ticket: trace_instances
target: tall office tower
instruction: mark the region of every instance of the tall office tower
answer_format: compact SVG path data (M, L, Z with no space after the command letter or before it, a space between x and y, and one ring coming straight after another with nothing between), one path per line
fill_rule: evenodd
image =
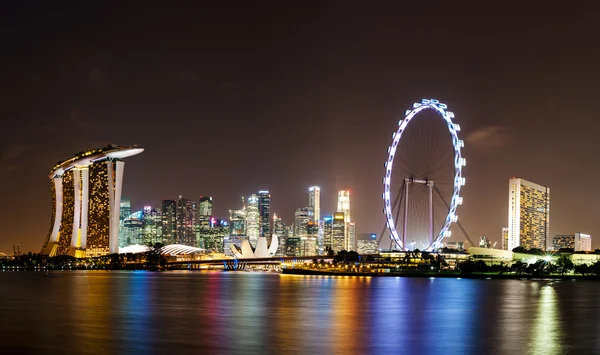
M185 234L185 238L183 244L188 246L197 247L198 243L196 236L196 227L198 223L198 214L197 203L194 201L188 200L186 201Z
M316 222L320 221L320 187L316 186L313 186L309 188L309 204L308 206L312 208L314 214L312 222Z
M143 212L142 223L142 242L138 244L147 245L153 245L157 243L162 243L163 240L162 235L162 222L161 213L155 209L150 206L144 206Z
M256 244L260 235L260 226L259 201L256 194L252 194L248 199L246 210L246 225L247 233L250 244L254 247L256 247Z
M291 236L286 239L286 240L284 252L284 256L301 256L301 237Z
M341 190L338 192L337 211L338 212L343 212L345 215L345 222L347 223L351 222L350 209L350 194L349 190Z
M196 228L195 228L198 218L196 202L186 199L180 195L177 204L177 211L176 216L177 224L176 243L191 246L197 246L196 235Z
M306 225L306 235L301 237L301 256L306 256L317 255L319 228L319 223L309 220Z
M350 194L349 190L338 190L338 195L337 212L341 212L345 214L345 224L346 222L345 230L345 234L344 249L348 251L355 250L354 246L355 240L355 230L354 226L350 226L351 221L350 210Z
M271 229L270 225L271 221L270 210L270 201L271 197L269 191L265 190L262 190L258 192L259 211L260 219L260 235L265 237L270 238L271 234Z
M330 216L324 216L323 219L323 238L324 250L325 252L333 248L333 216L329 215Z
M143 230L143 211L138 211L131 214L125 218L123 223L124 235L123 239L122 244L120 239L120 246L127 246L131 245L142 244Z
M186 231L187 219L186 221L187 213L186 214L187 206L187 199L180 195L179 196L177 203L176 217L177 225L177 229L176 233L175 244L184 244L186 237Z
M162 200L162 209L161 213L162 227L162 233L163 243L167 244L175 244L177 241L177 218L176 220L177 211L176 202L173 200Z
M503 227L502 230L502 250L508 250L508 233L509 235L508 229L507 227Z
M537 248L542 250L546 250L552 247L552 241L549 235L549 222L550 192L549 188L525 180L520 178L511 178L509 181L509 202L508 225L509 230L508 243L508 250L521 246L526 249Z
M332 244L331 249L336 253L342 250L345 250L346 246L345 242L346 240L346 229L345 214L342 212L337 212L333 214L332 231Z
M277 214L273 214L273 234L278 236L278 250L275 256L283 256L285 248L286 243L286 239L289 237L288 232L289 230L285 224L282 218L278 217Z
M307 232L307 224L312 220L313 216L312 208L308 207L304 207L302 208L298 208L295 213L294 226L294 237L301 237L306 236Z
M211 236L207 246L205 248L212 251L222 253L224 252L224 238L229 234L230 228L228 222L221 219L215 219L214 216L211 220Z
M122 197L120 205L120 219L123 220L128 217L131 213L131 206L130 199L126 197Z
M247 236L246 221L246 212L245 208L237 210L229 210L230 214L230 221L229 223L230 229L229 236Z
M200 230L206 230L210 229L210 220L212 217L212 212L213 204L212 197L205 197L201 196L199 200L198 207L198 222Z
M355 251L356 249L356 237L355 239L356 233L355 222L350 222L346 224L347 232L347 239L346 250L349 251Z
M318 223L310 221L309 221L306 226L307 231L307 235L316 237L318 234L318 230L319 228Z
M58 163L52 170L49 176L51 180L52 206L52 220L48 235L40 253L44 255L54 256L59 255L69 255L77 257L91 257L109 254L118 253L119 243L119 229L121 196L124 166L122 159L141 153L144 148L132 147L122 147L111 145L103 148L83 152L68 160Z
M131 206L129 198L125 197L122 197L120 205L119 229L119 247L123 247L127 245L126 242L126 238L124 224L125 219L131 215Z

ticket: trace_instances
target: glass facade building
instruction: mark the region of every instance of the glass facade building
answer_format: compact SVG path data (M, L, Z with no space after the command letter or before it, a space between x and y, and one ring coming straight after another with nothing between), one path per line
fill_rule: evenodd
M201 230L206 230L210 229L210 221L213 215L212 208L213 210L213 204L212 197L205 197L201 196L199 200L198 207L198 225Z
M313 217L313 213L312 208L308 207L304 207L302 208L298 208L295 213L294 224L294 236L301 237L306 236L308 232L307 227L308 223L312 221Z
M247 234L250 244L255 247L259 237L260 233L261 224L260 224L259 201L257 194L253 194L247 199L246 214L246 224Z
M323 219L323 236L324 250L326 251L330 249L333 249L333 216L329 215L330 216L324 216Z
M313 212L313 216L312 222L316 222L320 221L321 216L320 215L320 187L316 186L313 186L309 188L309 203L308 207L312 208Z
M337 212L333 214L332 229L332 238L331 247L336 253L342 250L345 250L346 246L346 229L345 214L342 212Z
M176 236L177 234L177 221L176 217L177 209L176 202L173 200L162 200L161 206L161 210L162 232L163 243L167 244L175 244L177 240Z
M258 204L260 220L260 236L269 237L271 236L271 229L270 225L271 221L270 214L270 205L271 197L269 191L262 190L258 192Z

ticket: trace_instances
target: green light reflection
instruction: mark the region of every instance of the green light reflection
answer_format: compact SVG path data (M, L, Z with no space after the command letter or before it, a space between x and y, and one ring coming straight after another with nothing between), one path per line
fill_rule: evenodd
M534 354L564 354L562 339L562 332L560 322L559 306L555 289L550 285L541 286L540 295L538 302L538 311L533 326L531 340L529 346L529 353Z

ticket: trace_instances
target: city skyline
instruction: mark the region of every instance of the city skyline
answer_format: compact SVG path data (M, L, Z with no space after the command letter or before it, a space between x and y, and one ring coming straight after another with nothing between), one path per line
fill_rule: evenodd
M138 144L147 150L128 166L123 195L130 197L135 209L179 196L213 196L215 214L226 220L229 209L238 208L239 197L267 188L273 197L270 210L290 222L297 207L306 206L306 188L317 184L321 189L321 216L335 209L335 191L350 189L357 232L380 232L383 227L381 179L389 138L405 109L422 97L436 97L451 106L465 142L464 155L469 163L465 168L464 204L457 210L461 222L474 240L482 235L500 244L501 230L507 223L506 180L514 175L552 188L550 236L579 232L600 236L597 175L600 167L596 162L595 133L599 127L593 104L599 75L595 68L600 56L593 35L598 4L588 3L569 6L523 4L518 11L502 7L487 13L480 7L441 3L424 12L418 4L381 5L321 4L313 8L301 5L249 6L235 13L224 5L214 5L201 12L147 7L142 17L125 7L92 9L90 4L59 11L51 4L44 4L36 16L25 5L13 4L4 14L8 33L16 33L5 41L7 55L0 59L7 72L0 88L7 102L3 105L3 131L7 133L0 146L0 196L12 203L0 206L0 251L8 252L17 243L24 250L37 251L48 232L51 204L46 177L48 166L74 152L111 143ZM163 40L165 29L180 34ZM332 12L340 15L334 26L329 19ZM61 31L57 23L78 31ZM96 16L111 13L111 21ZM600 247L594 238L592 248Z

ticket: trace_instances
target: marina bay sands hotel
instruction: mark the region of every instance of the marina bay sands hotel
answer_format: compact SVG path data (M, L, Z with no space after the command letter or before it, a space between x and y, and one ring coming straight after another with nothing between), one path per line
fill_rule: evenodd
M70 255L76 257L94 257L118 252L120 206L124 167L122 159L141 153L144 149L136 146L128 147L110 145L104 148L92 150L78 154L72 158L57 164L50 174L53 208L52 219L49 234L40 254L52 256L63 255Z

